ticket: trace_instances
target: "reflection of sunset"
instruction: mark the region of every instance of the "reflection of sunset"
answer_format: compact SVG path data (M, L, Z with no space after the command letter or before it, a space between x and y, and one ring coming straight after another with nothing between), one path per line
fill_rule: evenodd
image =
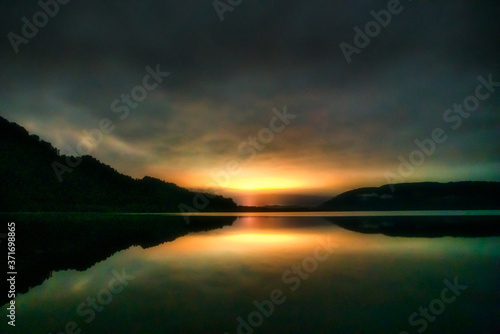
M264 252L268 254L280 254L284 252L289 256L299 256L298 254L309 254L326 242L332 243L341 248L351 251L368 247L376 247L376 245L369 246L364 242L359 242L364 236L345 230L333 227L334 233L325 238L325 231L332 231L332 227L329 223L325 226L314 226L314 225L291 227L289 226L295 222L294 218L270 217L239 217L232 226L227 226L219 230L191 234L147 250L147 259L154 261L164 261L168 259L176 259L180 257L200 258L215 256L221 260L231 258L235 256L251 256ZM315 221L322 221L318 217Z
M247 224L243 224L235 231L231 227L215 232L191 234L178 239L173 242L164 244L148 250L148 258L152 260L163 260L170 257L185 256L192 256L196 257L211 254L215 254L222 257L238 254L247 254L264 251L273 252L285 249L290 249L290 245L293 245L293 252L299 252L316 247L318 243L319 231L275 230L263 230L258 228L250 228Z
M223 237L232 241L250 243L257 243L259 244L264 243L287 242L293 241L300 238L294 235L282 234L272 234L247 233L243 234L236 234Z

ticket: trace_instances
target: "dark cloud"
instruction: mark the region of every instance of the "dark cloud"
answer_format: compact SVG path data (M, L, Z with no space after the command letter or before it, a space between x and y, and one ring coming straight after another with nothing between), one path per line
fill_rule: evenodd
M369 11L386 9L387 2L365 1L243 1L220 21L211 1L70 1L26 44L20 44L18 55L14 52L7 36L8 32L21 33L23 15L30 19L41 7L34 1L1 1L0 8L0 55L0 114L27 127L61 148L79 143L82 130L94 128L103 117L112 119L116 128L93 152L97 157L123 171L139 177L148 173L189 186L203 187L209 170L222 168L229 159L242 159L237 146L268 125L273 109L286 107L298 117L251 161L245 164L241 178L260 173L302 179L306 184L319 175L332 175L322 187L331 191L348 188L357 183L376 185L386 183L383 173L397 169L399 155L407 156L416 148L413 140L427 138L437 126L446 129L449 137L410 179L456 180L468 177L500 180L499 167L500 90L494 93L456 131L443 121L443 112L474 92L479 74L500 81L500 36L499 3L492 1L400 1L404 9L358 54L353 54L351 64L347 63L338 44L342 42L353 44L355 26L362 27L373 18ZM147 67L157 65L172 74L122 121L111 109L111 103L142 83ZM322 188L319 181L310 187ZM235 176L235 185L243 181Z

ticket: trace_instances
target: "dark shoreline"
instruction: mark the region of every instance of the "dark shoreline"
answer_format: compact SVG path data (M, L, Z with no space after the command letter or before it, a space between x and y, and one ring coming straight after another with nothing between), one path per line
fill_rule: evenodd
M207 231L232 224L236 218L232 217L189 217L189 225L181 216L142 215L138 216L108 213L0 213L0 219L7 227L7 222L15 222L16 238L15 242L16 254L16 293L26 293L30 288L41 284L50 277L52 271L67 270L73 269L83 271L91 267L96 263L104 260L117 252L133 246L139 246L145 248L153 247L163 243L172 241L191 232ZM0 300L0 305L4 305L8 301L6 293ZM1 246L3 250L7 251L7 243L2 241Z

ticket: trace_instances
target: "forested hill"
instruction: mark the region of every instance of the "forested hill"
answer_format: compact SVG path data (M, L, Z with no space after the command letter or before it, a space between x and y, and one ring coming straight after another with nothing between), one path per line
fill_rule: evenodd
M375 187L360 188L343 193L320 205L319 210L344 211L379 211L412 210L495 210L500 209L500 182L465 182L436 183L438 182L405 183Z
M77 166L70 169L67 161L79 161L76 157L61 156L58 150L35 135L31 135L22 127L5 119L0 116L0 212L39 211L67 212L72 211L155 212L179 212L179 205L184 203L184 210L197 209L193 203L196 193L167 182L149 177L136 179L120 173L90 156L83 156ZM203 200L198 200L200 211L233 211L237 206L231 198L203 194ZM67 169L62 175L60 172Z

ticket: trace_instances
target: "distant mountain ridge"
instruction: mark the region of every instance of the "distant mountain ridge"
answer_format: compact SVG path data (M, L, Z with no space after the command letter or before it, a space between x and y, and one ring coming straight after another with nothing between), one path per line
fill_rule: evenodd
M495 210L500 209L500 182L468 181L458 182L441 183L435 182L405 183L375 187L369 187L356 189L345 192L320 205L319 210L344 211L384 211L407 210Z
M0 117L0 212L40 211L47 212L82 211L107 212L111 211L122 212L180 212L179 205L183 204L194 209L193 198L197 194L174 184L147 176L141 179L136 179L118 172L111 167L90 156L83 156L80 165L70 173L65 173L63 183L59 181L51 165L54 161L65 165L66 156L60 155L58 150L35 135L31 135L21 126ZM204 194L209 201L203 211L233 211L238 207L232 199L216 195Z

